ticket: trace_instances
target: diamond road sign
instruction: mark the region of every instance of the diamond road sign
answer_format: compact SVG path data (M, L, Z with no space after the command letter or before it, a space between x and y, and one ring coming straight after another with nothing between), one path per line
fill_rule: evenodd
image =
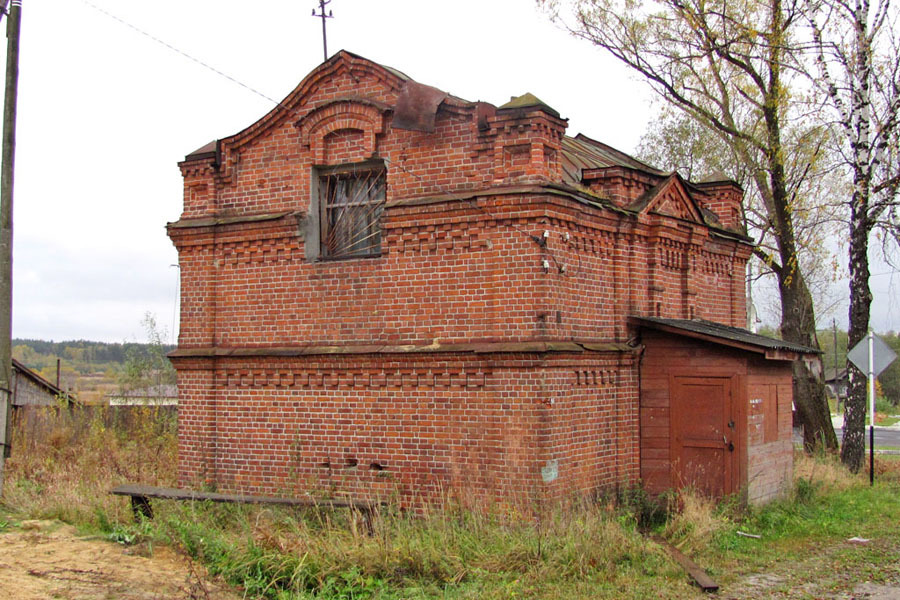
M876 377L896 359L896 353L882 340L878 336L873 334L873 351L874 355L873 364L873 372ZM869 342L867 334L848 354L847 358L860 370L867 375L869 371L869 355L868 346Z

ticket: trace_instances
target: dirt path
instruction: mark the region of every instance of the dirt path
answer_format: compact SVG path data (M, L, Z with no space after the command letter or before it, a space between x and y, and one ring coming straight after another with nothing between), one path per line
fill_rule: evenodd
M798 562L782 562L774 565L766 572L747 575L738 579L723 588L717 597L728 600L742 600L748 598L765 598L789 600L811 599L836 600L900 600L900 541L881 539L859 544L846 541L811 549L805 559Z
M142 600L159 599L192 599L235 600L242 597L222 585L210 581L200 566L164 547L133 546L127 547L94 537L83 537L71 526L52 521L24 521L20 527L0 533L0 598L15 598L19 600L42 600L50 598L89 600L108 599Z

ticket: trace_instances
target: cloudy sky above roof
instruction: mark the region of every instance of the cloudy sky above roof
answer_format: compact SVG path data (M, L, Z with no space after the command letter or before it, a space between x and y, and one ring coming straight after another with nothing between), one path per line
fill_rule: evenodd
M150 311L171 334L176 325L177 254L165 234L165 222L177 220L181 210L181 178L176 163L199 146L243 129L274 107L271 99L282 100L322 59L321 21L311 16L316 0L158 0L152 3L133 0L24 0L22 30L15 209L14 337L48 339L141 340L141 316ZM581 132L627 152L633 152L652 114L648 93L625 69L587 43L572 38L549 22L531 0L458 1L445 3L404 0L333 0L328 7L335 15L328 22L328 54L345 49L400 70L416 80L468 100L484 100L498 105L529 91L569 119L569 136ZM892 303L887 285L894 277L878 276L876 283L876 330L900 328L900 309ZM234 81L198 64L184 53L222 72ZM838 323L845 319L846 308L837 308Z

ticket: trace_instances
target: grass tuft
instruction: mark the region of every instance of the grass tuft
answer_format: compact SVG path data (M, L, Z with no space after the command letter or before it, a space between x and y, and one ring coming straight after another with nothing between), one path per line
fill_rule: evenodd
M686 552L693 552L706 546L714 537L717 533L729 524L729 519L718 503L690 489L680 491L675 500L678 510L672 511L664 527L664 536L677 547Z
M795 494L807 494L805 490L801 491L798 486L806 486L822 492L826 492L844 490L860 482L860 478L850 473L840 462L837 456L830 454L809 455L799 451L794 457L794 468ZM798 484L801 480L805 484Z

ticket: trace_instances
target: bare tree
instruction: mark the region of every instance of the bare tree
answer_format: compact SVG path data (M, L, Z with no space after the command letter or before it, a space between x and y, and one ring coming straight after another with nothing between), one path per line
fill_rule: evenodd
M878 0L873 4L868 0L806 0L807 18L815 67L810 69L810 80L834 118L829 124L840 161L852 183L852 190L846 202L849 216L849 260L850 280L849 343L852 348L868 333L872 296L869 285L869 241L874 230L882 229L886 240L898 241L898 187L900 183L900 122L900 35L897 6L891 7L891 0ZM844 415L842 460L854 473L862 467L865 449L866 375L850 368L850 387Z
M756 253L776 275L782 310L781 327L783 339L817 348L813 300L800 265L793 213L811 164L799 164L794 174L784 146L783 131L787 124L800 117L790 112L788 77L794 75L788 44L795 21L801 16L793 3L785 6L781 0L743 0L709 3L704 0L661 0L643 3L626 0L573 0L571 21L561 14L558 0L538 0L576 35L604 49L643 77L657 95L713 132L743 163L765 209L765 225L771 229L775 253L758 246ZM804 444L808 450L819 444L834 450L838 445L831 423L825 397L820 360L812 365L797 360L794 366L794 398L804 430Z

